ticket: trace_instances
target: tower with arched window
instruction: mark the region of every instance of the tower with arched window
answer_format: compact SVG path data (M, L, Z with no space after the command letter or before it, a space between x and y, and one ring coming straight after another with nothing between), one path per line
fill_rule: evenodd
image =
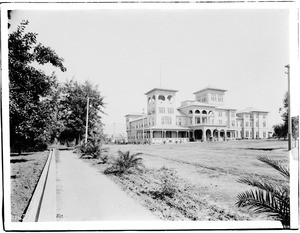
M177 106L176 99L177 90L164 88L154 88L145 93L147 100L147 112L140 114L126 114L126 128L129 142L136 143L149 143L153 144L166 143L179 143L191 141L219 141L240 139L263 138L267 138L267 116L268 112L251 108L239 111L235 108L225 105L225 94L227 90L209 86L199 91L195 92L195 99L182 101L179 107Z
M155 88L145 93L147 97L147 115L148 115L150 119L151 125L173 125L176 120L176 94L177 90L162 88Z

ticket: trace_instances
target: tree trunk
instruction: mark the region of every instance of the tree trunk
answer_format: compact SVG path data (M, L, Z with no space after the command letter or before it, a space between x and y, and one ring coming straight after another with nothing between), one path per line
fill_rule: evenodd
M76 138L75 145L78 145L79 141L79 136L80 136L79 134Z

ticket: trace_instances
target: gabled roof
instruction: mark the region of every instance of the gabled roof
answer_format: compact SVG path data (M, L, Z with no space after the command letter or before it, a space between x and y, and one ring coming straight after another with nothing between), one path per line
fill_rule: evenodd
M261 112L268 113L268 111L262 110L256 108L250 107L248 107L244 109L238 111L237 113L244 113L257 112Z
M220 88L209 85L209 86L206 87L200 90L193 93L194 94L196 94L203 91L208 90L213 90L222 91L226 92L228 90Z
M179 92L178 91L178 90L171 89L167 88L160 87L158 88L154 88L144 94L146 95L152 92L157 90L162 91Z
M218 106L210 104L209 104L195 100L191 101L188 101L187 104L179 107L177 109L185 108L191 106L202 106L215 108Z

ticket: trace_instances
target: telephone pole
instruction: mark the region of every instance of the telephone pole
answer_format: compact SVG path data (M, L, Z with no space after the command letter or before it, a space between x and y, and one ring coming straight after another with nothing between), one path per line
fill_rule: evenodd
M85 145L87 143L88 133L88 125L89 111L89 97L87 97L87 109L86 120L86 124L85 139Z
M291 111L290 90L290 65L286 65L285 67L287 68L288 82L288 150L290 151L292 147L292 128Z

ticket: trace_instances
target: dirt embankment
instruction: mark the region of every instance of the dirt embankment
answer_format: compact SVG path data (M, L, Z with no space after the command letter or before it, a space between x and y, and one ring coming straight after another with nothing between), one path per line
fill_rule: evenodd
M240 208L236 207L237 195L242 192L252 188L248 185L240 183L237 180L242 177L253 177L279 184L283 182L287 182L276 170L258 160L256 156L267 156L284 162L284 164L288 164L286 153L286 146L284 142L257 140L259 141L239 141L220 143L194 143L178 145L159 145L155 146L125 145L108 145L109 149L109 161L116 157L118 150L134 153L141 152L145 168L143 173L138 173L121 176L108 175L109 177L117 183L131 196L163 220L272 220L264 214L254 214L246 208ZM168 196L159 195L159 193L164 187L163 181L166 176L161 168L164 166L167 168L170 186L176 189L172 197ZM109 164L100 164L95 160L85 160L91 163L102 173Z
M238 213L220 206L214 202L203 192L202 187L198 187L179 177L174 169L164 167L160 169L149 169L145 168L143 172L139 172L122 176L108 175L112 180L121 186L121 187L126 193L152 212L158 217L163 220L195 220L199 221L203 220L210 221L220 220L224 221L237 220L249 220L252 218L247 214L242 212ZM102 173L111 164L99 164L97 160L83 160L86 162L90 163ZM162 192L167 189L171 191L169 195L162 195Z
M29 153L25 153L20 156L16 154L11 154L10 158L11 170L11 221L14 222L22 221L24 213L28 205L35 188L47 159L49 152L45 151L43 152Z

